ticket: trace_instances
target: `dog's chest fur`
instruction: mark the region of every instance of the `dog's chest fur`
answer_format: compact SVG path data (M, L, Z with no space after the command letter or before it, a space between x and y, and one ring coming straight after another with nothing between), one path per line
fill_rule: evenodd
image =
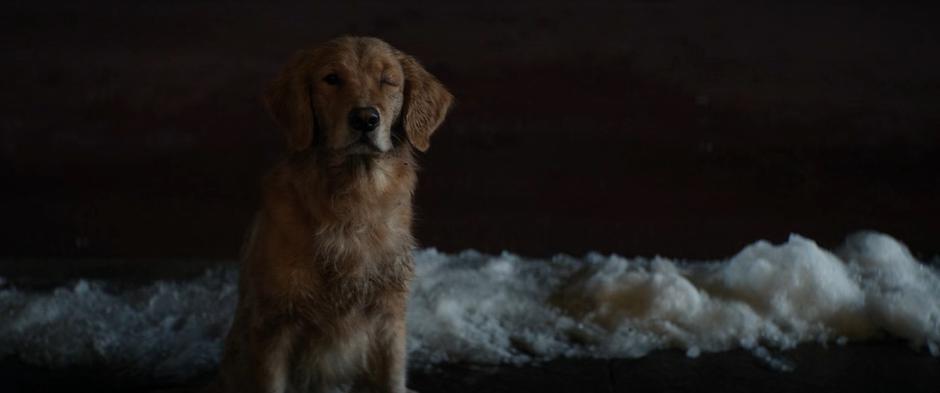
M257 271L266 279L258 284L270 284L270 277L278 282L279 292L267 294L278 300L277 308L304 322L316 325L329 324L346 314L373 309L386 299L406 296L408 285L413 274L411 255L414 242L411 235L411 194L414 184L413 164L409 161L389 160L377 162L368 167L357 168L357 172L333 174L328 178L321 172L306 172L287 167L274 171L269 181L279 185L268 189L278 190L265 196L273 208L263 213L268 236L257 248L267 254L255 260L267 260ZM287 255L280 250L294 250Z
M395 218L368 223L353 223L322 228L314 235L316 239L310 262L318 272L322 281L322 288L316 288L315 295L320 298L321 304L338 313L351 310L371 307L377 301L393 292L406 293L413 273L411 250L413 242L407 224Z

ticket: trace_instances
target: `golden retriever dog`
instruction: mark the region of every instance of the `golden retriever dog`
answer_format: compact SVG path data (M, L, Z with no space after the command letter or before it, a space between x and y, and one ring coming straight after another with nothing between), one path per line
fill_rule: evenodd
M268 90L264 102L277 125L285 131L289 153L266 176L262 185L262 205L243 251L237 311L227 337L219 376L209 390L226 392L406 392L406 305L413 273L412 198L417 176L412 150L427 151L430 137L443 121L454 97L415 60L376 38L342 37L297 53Z

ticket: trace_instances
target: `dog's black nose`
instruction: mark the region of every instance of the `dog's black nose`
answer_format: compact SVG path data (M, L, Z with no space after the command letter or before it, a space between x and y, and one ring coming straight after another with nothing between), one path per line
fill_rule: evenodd
M362 107L360 108L355 108L350 111L348 120L350 127L356 130L364 132L370 132L374 130L379 123L380 117L379 112L373 107Z

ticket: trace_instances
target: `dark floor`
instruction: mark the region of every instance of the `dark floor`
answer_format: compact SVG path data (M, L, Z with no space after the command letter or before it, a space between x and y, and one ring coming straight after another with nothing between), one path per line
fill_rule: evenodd
M705 354L693 359L678 351L656 352L640 359L560 359L537 365L519 366L503 366L464 364L449 364L430 370L412 370L409 386L422 393L553 392L811 392L926 392L933 393L940 389L940 361L924 353L917 353L900 343L869 342L828 349L815 345L804 345L797 349L777 354L796 368L788 372L775 371L745 351L735 351L718 354ZM116 371L106 373L99 369L77 370L46 370L11 361L1 362L0 373L4 392L134 392L144 391L170 393L196 392L211 376L181 384L156 381L143 381Z
M774 371L748 353L741 351L703 355L693 360L680 351L657 352L640 359L590 360L562 359L537 366L509 367L450 365L443 368L440 374L420 373L413 375L411 385L421 392L843 392L935 392L940 389L940 361L923 353L912 356L903 345L889 343L867 343L827 349L811 344L781 355L796 366L792 372Z

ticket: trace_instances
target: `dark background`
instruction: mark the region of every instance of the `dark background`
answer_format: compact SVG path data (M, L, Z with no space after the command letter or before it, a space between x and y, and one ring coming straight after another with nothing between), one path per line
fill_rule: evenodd
M759 238L781 242L794 231L832 248L853 230L872 229L895 235L923 259L940 255L940 153L940 28L929 2L853 1L523 1L508 4L377 1L256 3L228 1L9 2L0 14L0 79L0 276L26 287L52 287L78 277L108 277L127 284L197 273L221 259L234 259L258 200L260 175L283 153L283 139L261 108L259 94L295 50L343 34L376 35L422 60L457 96L457 106L420 160L424 168L417 196L417 236L423 245L450 251L472 248L539 256L590 251L705 259L726 257ZM786 353L798 366L794 373L776 373L741 350L689 359L680 351L660 351L637 360L564 359L521 367L451 364L437 374L412 370L411 385L424 392L591 391L935 391L940 369L937 359L889 340L828 349L808 344ZM0 358L0 373L9 391L140 391L160 387L162 382L124 375L112 369L49 369ZM196 391L203 382L189 381L178 392Z
M425 155L417 199L417 235L422 245L452 251L471 247L490 252L509 250L527 255L598 252L690 258L724 258L759 238L782 241L793 231L834 247L850 232L865 228L886 232L907 243L921 258L938 255L940 169L940 29L931 10L917 3L837 1L777 2L654 1L602 2L521 1L510 4L411 2L278 3L137 1L133 2L18 2L4 6L0 98L0 255L8 257L185 257L234 258L257 201L260 175L284 151L281 136L261 108L259 94L295 50L341 34L375 35L422 60L457 96L457 105Z

